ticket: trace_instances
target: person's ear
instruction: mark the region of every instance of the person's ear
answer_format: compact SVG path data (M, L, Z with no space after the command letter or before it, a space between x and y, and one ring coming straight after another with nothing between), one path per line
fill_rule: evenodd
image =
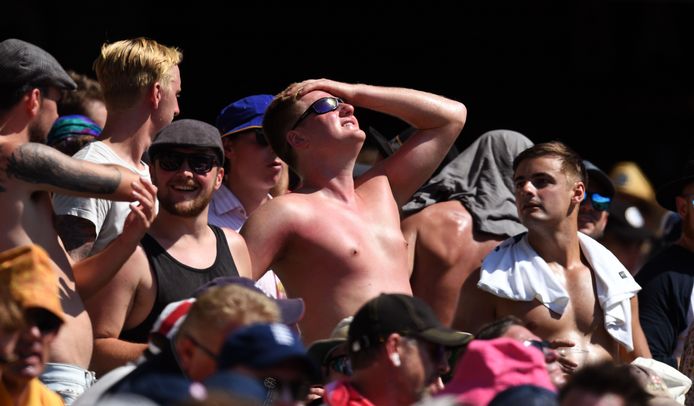
M403 340L402 336L397 333L393 333L388 336L385 342L384 346L388 357L389 362L395 367L401 367L402 363L399 352L399 348Z
M573 188L572 201L573 202L575 202L579 206L585 197L585 183L582 181L576 181Z
M224 168L219 166L216 176L214 188L215 191L219 189L221 187L224 177Z
M683 218L685 217L687 209L687 206L691 203L689 199L683 196L676 196L675 199L675 206L678 214Z
M185 374L190 368L191 362L195 348L194 344L186 337L184 336L177 339L176 342L175 348L181 369Z
M162 86L160 82L155 82L150 88L148 92L148 97L154 109L157 109L161 101L162 97Z
M27 113L30 117L35 117L38 113L40 109L41 103L41 96L42 98L41 91L37 88L35 88L26 94L24 101L24 105Z
M310 145L310 141L306 135L300 134L298 131L292 130L287 133L286 139L288 143L292 148L297 149L306 149Z

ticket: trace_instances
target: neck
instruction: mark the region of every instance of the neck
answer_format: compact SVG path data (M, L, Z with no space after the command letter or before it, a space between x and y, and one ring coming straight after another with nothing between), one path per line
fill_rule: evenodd
M529 229L528 236L528 240L532 248L548 263L554 262L568 268L581 261L581 255L580 244L578 237L577 223L575 218L573 218L573 227L571 227L571 217L565 223L565 227L554 227L548 230L537 228Z
M358 392L376 406L400 406L409 405L415 403L419 399L414 399L409 396L411 388L404 388L398 384L396 379L391 379L385 384L381 377L397 375L397 371L393 374L392 370L387 376L379 369L378 373L370 368L369 369L360 371L355 371L353 378L350 382Z
M248 216L262 204L268 200L268 195L269 189L255 187L245 182L241 176L238 176L232 172L228 176L226 187L238 198L242 205Z
M133 108L133 109L118 111L109 111L106 123L103 131L99 139L108 145L124 160L131 163L136 167L140 167L140 161L142 156L149 146L156 131L151 119L151 115L148 111Z
M355 195L355 191L353 174L354 160L345 165L329 167L325 166L321 167L317 165L300 165L298 168L303 180L302 186L296 191L302 193L310 193L318 191L324 191L341 200L348 202L353 200Z
M29 385L31 380L22 380L21 382L7 377L7 373L2 375L2 382L7 392L12 399L15 405L22 405L27 403L27 399L29 392Z
M173 241L177 240L183 236L189 236L193 238L199 238L204 236L209 230L207 219L208 219L208 208L206 208L198 215L194 217L184 217L172 214L161 207L157 217L147 233L159 240L164 240Z

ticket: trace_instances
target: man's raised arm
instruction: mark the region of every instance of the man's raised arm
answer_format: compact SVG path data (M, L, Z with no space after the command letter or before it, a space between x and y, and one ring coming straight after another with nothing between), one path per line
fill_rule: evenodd
M121 166L96 164L72 158L55 149L42 144L36 143L15 144L5 143L2 147L2 153L0 159L0 177L14 178L36 186L36 190L41 190L66 194L89 197L96 197L122 201L133 201L137 199L133 195L133 183L141 182L139 175Z
M352 105L376 111L399 118L417 129L414 133L393 156L379 163L364 175L360 181L379 175L387 175L398 205L403 205L420 186L427 180L442 161L465 124L467 111L463 104L434 94L410 89L372 86L361 84L347 84L324 79L302 82L298 91L299 96L315 90L322 90L341 98Z

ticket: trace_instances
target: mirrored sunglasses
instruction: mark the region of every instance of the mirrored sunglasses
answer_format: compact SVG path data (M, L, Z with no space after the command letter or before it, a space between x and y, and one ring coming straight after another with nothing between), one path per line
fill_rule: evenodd
M582 204L586 204L588 200L589 200L593 209L597 211L608 211L611 201L611 197L604 196L598 193L593 193L589 194L585 193L584 195L584 199Z
M351 376L353 371L352 372L351 362L347 354L344 355L336 356L328 359L326 362L327 366L334 371L347 376Z
M204 154L195 154L181 153L173 151L162 151L155 156L154 160L158 162L161 169L168 171L178 171L181 167L184 161L186 161L190 169L196 174L203 175L207 173L215 166L219 165L215 156Z
M335 97L325 97L315 101L309 107L298 119L294 125L291 129L295 129L300 123L302 121L312 113L319 115L325 114L330 112L336 110L343 101L342 99Z
M529 339L531 340L526 340L522 343L527 347L533 347L544 353L546 353L551 348L550 343L546 340L539 340Z

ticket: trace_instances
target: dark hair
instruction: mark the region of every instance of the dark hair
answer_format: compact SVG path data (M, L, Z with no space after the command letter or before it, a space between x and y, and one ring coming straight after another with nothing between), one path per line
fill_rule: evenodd
M16 104L20 101L25 94L33 89L39 87L33 84L27 83L17 87L0 86L0 111L5 111L9 110Z
M515 325L524 326L523 320L513 315L507 315L482 326L475 335L475 339L489 340L501 337L505 334L510 327Z
M91 101L98 101L104 103L104 98L103 93L99 84L96 80L92 79L85 75L77 73L73 71L68 71L69 76L74 80L77 85L76 91L63 91L61 99L58 105L58 111L61 116L78 114L92 118L87 103Z
M586 170L581 157L574 151L566 145L559 141L552 141L550 142L537 144L521 152L513 161L513 170L515 171L522 161L547 156L553 156L558 158L562 161L561 168L563 172L573 175L579 180L587 185L587 177Z
M581 391L600 396L611 394L617 395L623 398L625 404L635 406L647 406L651 397L643 388L637 378L631 374L629 365L616 365L611 362L604 362L583 367L575 373L561 390L559 396L560 404L565 399L571 391Z

